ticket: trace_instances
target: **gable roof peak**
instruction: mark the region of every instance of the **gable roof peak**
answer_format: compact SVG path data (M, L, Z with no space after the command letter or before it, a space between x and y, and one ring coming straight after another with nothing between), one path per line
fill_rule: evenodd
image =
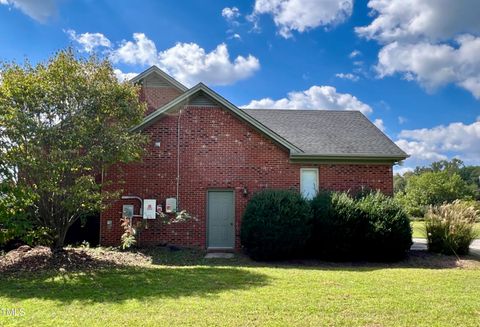
M136 76L129 81L131 83L138 83L140 82L149 76L153 74L155 74L159 76L168 83L182 92L187 92L188 88L161 69L157 66L156 65L152 65L151 67Z

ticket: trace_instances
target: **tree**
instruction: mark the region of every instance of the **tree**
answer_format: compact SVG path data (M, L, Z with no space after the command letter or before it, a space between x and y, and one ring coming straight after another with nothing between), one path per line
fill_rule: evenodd
M27 62L23 65L4 63L1 70L0 99L0 179L9 182L22 189L28 189L32 197L32 204L28 209L29 215L36 225L47 227L55 231L56 247L62 247L69 227L77 220L101 209L113 194L103 191L103 173L109 165L140 159L145 137L129 132L130 128L141 122L146 106L139 101L138 88L128 83L118 83L110 62L93 57L79 59L72 49L67 49L59 52L48 61L34 66Z
M456 157L451 160L442 160L430 163L430 166L417 166L412 174L416 175L420 175L426 172L437 172L444 171L450 174L458 174L469 186L474 193L475 194L475 198L480 199L480 166L465 166L464 162ZM404 174L403 179L405 183L409 176ZM401 181L397 181L398 185L402 187Z
M398 199L404 206L408 213L414 216L423 216L428 205L438 205L447 202L452 202L457 199L472 199L474 195L472 188L456 173L450 173L447 170L434 172L430 171L422 173L421 175L412 175L407 180L404 192L400 192L396 195Z

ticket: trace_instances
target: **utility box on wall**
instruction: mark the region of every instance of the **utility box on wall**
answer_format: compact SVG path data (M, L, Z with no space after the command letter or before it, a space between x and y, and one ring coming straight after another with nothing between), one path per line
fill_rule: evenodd
M168 213L173 213L177 211L177 205L176 198L167 198L166 201L165 212Z
M154 199L146 199L144 200L143 215L143 219L155 219L156 217L156 200Z
M132 205L123 205L122 210L122 217L125 218L132 219L134 215L134 206Z

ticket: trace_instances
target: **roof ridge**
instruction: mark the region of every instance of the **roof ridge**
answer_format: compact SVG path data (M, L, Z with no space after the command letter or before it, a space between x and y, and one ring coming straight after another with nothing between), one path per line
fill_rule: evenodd
M264 111L283 111L296 112L300 111L305 112L340 112L357 113L361 113L361 111L357 110L348 110L336 109L332 110L328 109L278 109L274 108L270 109L266 108L238 108L245 111L251 110Z

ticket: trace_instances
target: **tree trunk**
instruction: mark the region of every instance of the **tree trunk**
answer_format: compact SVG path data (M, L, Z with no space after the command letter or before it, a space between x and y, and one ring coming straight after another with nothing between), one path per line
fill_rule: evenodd
M57 235L56 242L54 246L56 249L60 249L63 248L65 240L65 238L69 228L68 224L67 226L62 226L58 229L57 230Z

